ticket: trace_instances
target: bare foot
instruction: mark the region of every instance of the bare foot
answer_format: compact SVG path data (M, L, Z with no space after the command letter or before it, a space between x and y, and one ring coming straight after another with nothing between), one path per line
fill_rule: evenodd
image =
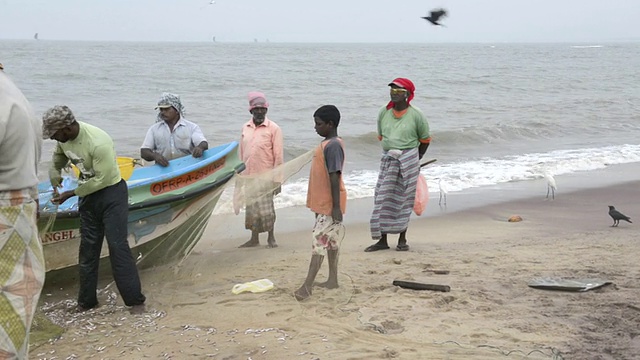
M339 287L338 283L333 281L325 281L327 282L313 284L316 286L328 289L334 289Z
M239 246L239 248L254 247L259 246L259 240L249 239L251 240L249 240L243 244Z
M267 242L268 243L267 248L274 248L279 246L276 244L276 240L272 232L270 232L268 237Z
M135 305L129 308L129 310L130 314L135 315L137 315L145 313L146 309L146 308L145 304L141 304L139 305Z
M97 304L91 307L85 307L81 305L78 304L76 307L71 309L70 311L79 313L86 312L99 307L99 304Z
M304 285L303 285L297 290L296 290L294 294L296 299L299 301L302 301L306 299L312 295L312 289Z

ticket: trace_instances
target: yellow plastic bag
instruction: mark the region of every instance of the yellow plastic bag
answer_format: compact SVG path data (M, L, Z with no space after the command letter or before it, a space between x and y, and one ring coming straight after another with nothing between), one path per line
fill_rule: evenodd
M273 289L274 285L272 281L268 279L261 279L241 284L237 284L233 286L232 291L233 294L239 294L243 292L261 293Z

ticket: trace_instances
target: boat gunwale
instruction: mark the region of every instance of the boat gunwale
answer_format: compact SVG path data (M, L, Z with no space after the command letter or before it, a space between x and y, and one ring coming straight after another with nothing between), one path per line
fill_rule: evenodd
M227 156L232 152L234 148L239 146L238 141L233 141L226 144L228 146L223 145L217 146L223 148L203 161L196 162L192 164L180 168L167 173L163 173L156 177L148 177L140 179L134 179L127 183L130 190L138 187L147 186L160 181L164 181L191 172L209 164L219 160ZM213 149L208 149L208 151Z
M232 154L239 146L239 141L232 141L204 151L218 150L209 157L166 173L160 174L155 177L149 177L127 181L127 187L130 192L137 189L143 188L159 181L165 181L183 175L211 164ZM133 204L129 204L129 210L139 210L180 200L188 199L213 189L226 182L237 173L242 172L245 168L244 162L240 162L234 167L234 171L224 175L220 178L204 186L188 192L164 196L158 199L147 201L137 202ZM52 212L40 211L40 222L44 220L48 221L52 217L63 219L71 219L79 217L79 209Z
M242 172L245 168L245 164L241 163L234 168L234 172L230 172L222 177L207 185L190 192L172 195L155 200L138 203L129 206L129 211L135 211L144 209L150 207L162 205L168 203L192 198L218 187L227 182L236 174ZM79 217L79 210L72 210L70 211L65 211L53 213L41 212L39 217L43 220L46 220L55 214L57 219L70 219Z

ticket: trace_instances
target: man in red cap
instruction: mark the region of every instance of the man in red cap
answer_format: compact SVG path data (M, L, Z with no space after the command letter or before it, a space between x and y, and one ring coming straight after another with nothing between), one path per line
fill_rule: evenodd
M398 78L389 83L391 101L379 111L377 123L378 138L381 142L383 150L380 169L375 191L373 212L370 220L371 236L376 243L367 247L364 252L369 252L388 249L387 234L400 234L396 248L397 251L408 251L410 247L407 243L406 234L415 199L417 181L420 169L419 161L425 153L430 143L429 125L422 111L410 104L415 92L415 85L407 78Z

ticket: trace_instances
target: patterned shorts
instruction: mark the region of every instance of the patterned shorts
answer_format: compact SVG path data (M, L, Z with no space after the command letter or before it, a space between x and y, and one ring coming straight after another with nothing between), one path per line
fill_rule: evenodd
M315 224L313 229L312 252L313 255L317 255L326 256L328 250L338 250L341 242L344 236L344 225L340 222L335 222L331 216L319 214L317 215Z

